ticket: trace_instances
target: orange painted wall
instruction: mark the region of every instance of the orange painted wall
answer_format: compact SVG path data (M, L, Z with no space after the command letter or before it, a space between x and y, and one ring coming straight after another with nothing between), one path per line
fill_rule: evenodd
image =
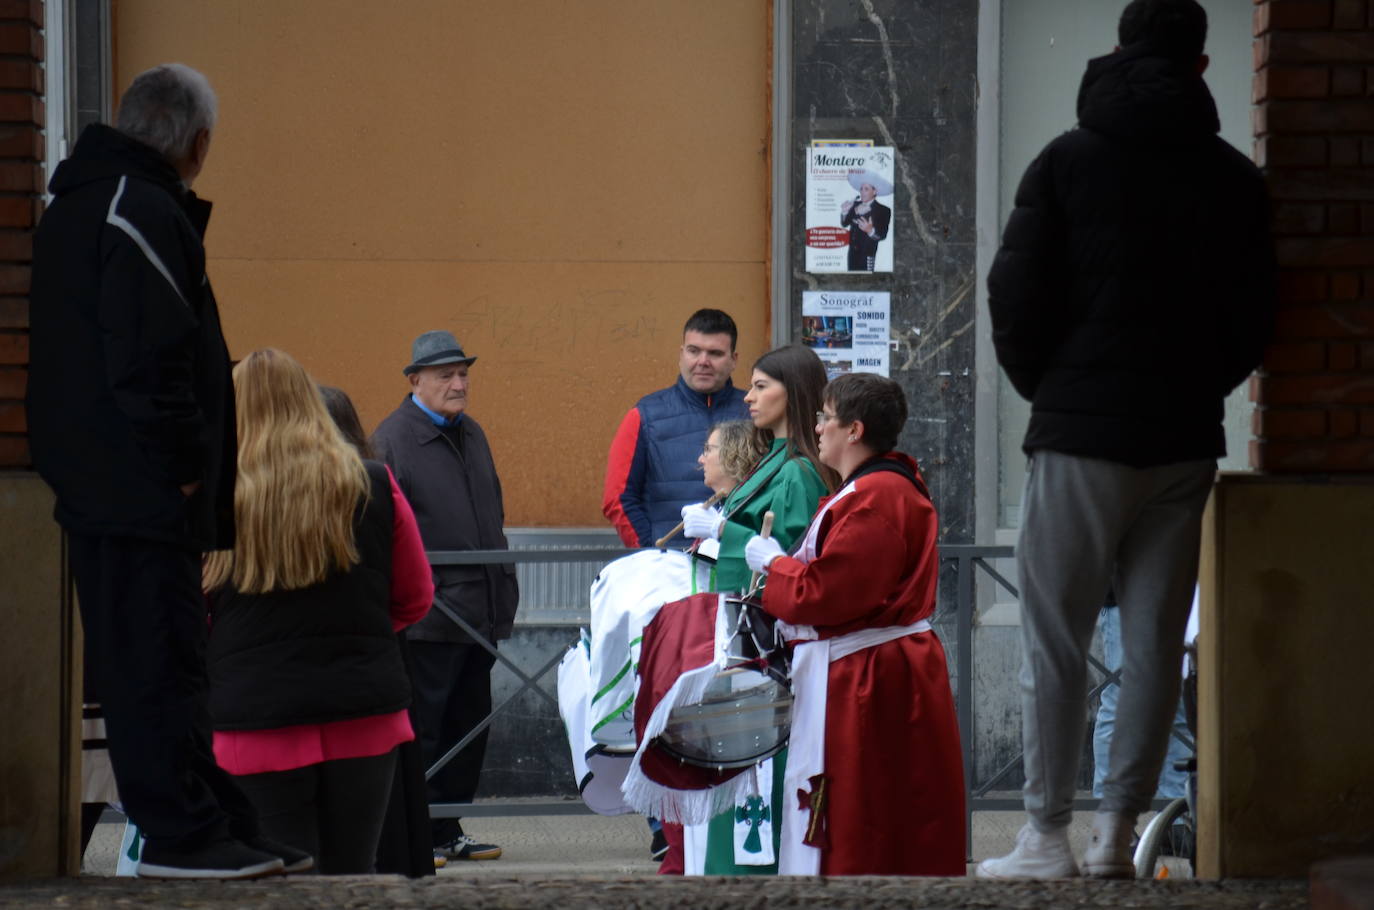
M620 418L640 395L674 380L681 324L699 306L731 311L741 329L739 385L767 343L769 1L765 0L404 0L387 4L345 0L115 0L113 17L117 87L156 62L179 60L206 72L220 96L220 120L197 192L217 202L206 243L232 355L271 345L290 351L320 380L349 390L370 430L409 388L400 372L415 334L446 327L477 357L470 410L490 436L505 487L508 525L602 526L599 503L606 448Z

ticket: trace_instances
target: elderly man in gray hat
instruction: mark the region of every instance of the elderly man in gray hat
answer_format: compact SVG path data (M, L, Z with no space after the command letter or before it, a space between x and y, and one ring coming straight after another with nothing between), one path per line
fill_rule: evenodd
M476 358L466 354L456 338L448 331L428 331L414 341L411 361L404 369L411 391L374 432L370 444L389 467L413 508L427 551L506 549L502 491L486 436L468 412L469 370ZM426 764L431 766L491 711L490 672L494 664L497 640L510 637L519 594L512 565L434 566L435 604L428 616L406 630L413 661L413 702L419 725L417 732ZM485 730L429 780L429 802L470 802L476 791L488 736ZM502 853L498 846L478 843L464 832L458 818L432 820L436 864L449 859L495 859Z

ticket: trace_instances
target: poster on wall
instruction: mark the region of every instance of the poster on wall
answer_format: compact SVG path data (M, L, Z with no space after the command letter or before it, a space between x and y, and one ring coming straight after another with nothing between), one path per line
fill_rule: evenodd
M802 293L802 343L813 350L825 365L828 380L850 372L867 372L889 376L890 292L846 291L808 291Z
M805 222L805 270L810 273L858 273L891 272L893 268L893 235L892 212L894 202L893 165L893 147L854 147L814 145L808 149Z

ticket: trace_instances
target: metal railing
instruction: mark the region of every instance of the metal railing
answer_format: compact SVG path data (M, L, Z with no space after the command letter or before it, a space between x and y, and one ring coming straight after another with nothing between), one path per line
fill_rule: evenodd
M515 702L527 690L532 690L558 710L557 699L539 686L539 681L562 661L563 651L557 653L532 674L527 673L460 616L436 600L434 606L520 680L520 686L442 755L425 772L426 781L431 778L490 726L495 718ZM429 551L426 556L432 566L557 563L591 563L604 564L633 552L622 547L590 547L586 548L452 551ZM430 803L430 815L434 818L496 816L580 814L590 812L580 800L551 800L486 800L480 803ZM577 642L574 638L568 642L569 648Z
M955 570L953 603L942 597L947 609L932 618L937 625L949 623L953 611L955 664L954 689L963 756L969 840L972 836L971 818L974 810L1013 810L1023 808L1020 797L991 796L995 788L1022 766L1022 755L1020 751L985 780L975 782L977 750L974 687L974 639L978 572L1015 599L1018 589L991 564L995 560L1014 558L1013 546L941 545L940 550L941 576L951 566ZM438 602L434 606L514 674L521 685L467 734L444 752L425 773L428 780L487 728L527 690L533 690L557 711L557 700L540 686L540 681L562 660L562 650L529 674L453 611ZM554 563L593 563L601 565L635 551L619 547L583 547L579 548L466 551L434 551L427 554L433 566ZM431 817L458 817L579 814L590 812L581 800L555 799L510 799L465 803L431 803ZM1088 661L1102 677L1087 695L1091 703L1106 686L1119 681L1120 671L1111 671L1091 654ZM1096 809L1098 799L1076 798L1075 809ZM1175 731L1175 735L1191 748L1192 743ZM575 635L568 643L570 647L577 641Z

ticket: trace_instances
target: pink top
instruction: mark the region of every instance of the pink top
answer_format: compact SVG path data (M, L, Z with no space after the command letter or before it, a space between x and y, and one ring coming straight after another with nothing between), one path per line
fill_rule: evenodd
M305 724L261 730L214 731L213 748L218 765L234 775L241 775L288 770L331 760L383 755L402 743L415 739L407 711L402 710L386 714L317 724ZM434 591L431 568L427 560L414 514L388 467L394 511L390 608L393 629L398 631L421 619L432 606Z

